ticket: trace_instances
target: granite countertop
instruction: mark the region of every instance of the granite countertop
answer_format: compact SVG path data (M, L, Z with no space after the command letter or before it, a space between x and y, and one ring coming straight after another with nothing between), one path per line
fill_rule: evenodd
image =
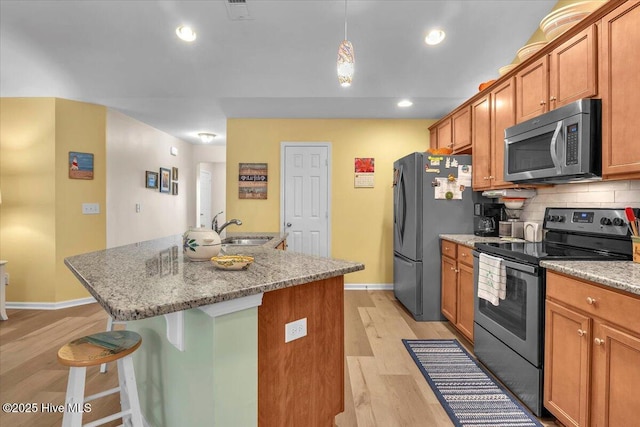
M226 232L225 236L222 240L223 245L227 239L249 239L254 238L269 237L270 239L266 241L262 247L275 249L279 244L286 240L288 233L281 233L255 232L232 231Z
M342 275L365 269L362 263L312 256L272 249L287 237L278 233L229 233L226 237L252 237L273 235L273 239L262 246L225 247L226 254L246 254L254 257L254 263L245 271L228 271L218 270L209 262L192 262L183 254L181 235L172 236L65 258L65 263L85 287L109 314L117 320L137 320L193 308Z
M578 278L621 290L640 296L640 264L629 261L541 261L540 265L545 268Z
M471 247L474 247L474 243L481 243L504 242L524 242L524 240L522 239L503 237L487 237L477 236L473 234L441 234L438 236L442 239L448 240L456 243Z

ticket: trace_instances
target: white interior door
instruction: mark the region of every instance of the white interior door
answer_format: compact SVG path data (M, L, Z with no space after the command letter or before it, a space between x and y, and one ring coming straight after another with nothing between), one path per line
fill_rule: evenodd
M211 201L211 172L204 170L200 170L200 227L211 227L212 218Z
M282 150L281 206L282 230L288 233L287 242L289 250L306 254L323 256L328 257L330 244L330 177L329 173L330 145L326 143L282 143Z

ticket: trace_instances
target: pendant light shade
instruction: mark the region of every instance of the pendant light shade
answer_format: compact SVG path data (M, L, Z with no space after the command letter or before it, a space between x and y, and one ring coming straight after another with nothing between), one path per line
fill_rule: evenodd
M352 83L354 72L354 67L355 61L353 45L348 39L347 34L347 0L345 0L345 32L344 39L339 46L338 50L337 67L338 80L342 87L349 87Z
M345 39L340 45L338 50L337 69L338 79L341 86L346 87L350 86L352 82L354 71L354 61L353 47L351 42Z

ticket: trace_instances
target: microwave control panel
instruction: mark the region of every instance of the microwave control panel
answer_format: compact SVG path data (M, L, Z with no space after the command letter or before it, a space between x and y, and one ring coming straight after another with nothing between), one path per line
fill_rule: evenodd
M579 127L578 122L567 126L566 132L566 165L578 165L578 147L579 131Z

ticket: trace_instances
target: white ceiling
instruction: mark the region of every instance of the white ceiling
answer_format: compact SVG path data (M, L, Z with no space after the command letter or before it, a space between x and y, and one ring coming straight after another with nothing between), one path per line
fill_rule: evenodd
M479 83L497 77L497 68L512 62L516 52L536 30L541 19L554 7L555 0L442 1L418 0L348 0L348 39L353 43L356 60L354 82L350 88L340 88L336 75L337 47L344 37L344 0L245 0L251 19L238 21L229 19L227 0L175 1L130 0L126 1L0 0L0 96L5 97L58 97L105 105L191 143L198 143L195 133L209 131L220 135L214 144L226 143L226 118L439 118L476 93ZM423 41L428 29L442 27L448 35L441 45L429 47ZM198 34L195 42L188 44L176 38L175 28L184 23L192 26ZM401 109L395 103L404 96L413 99L413 108Z

